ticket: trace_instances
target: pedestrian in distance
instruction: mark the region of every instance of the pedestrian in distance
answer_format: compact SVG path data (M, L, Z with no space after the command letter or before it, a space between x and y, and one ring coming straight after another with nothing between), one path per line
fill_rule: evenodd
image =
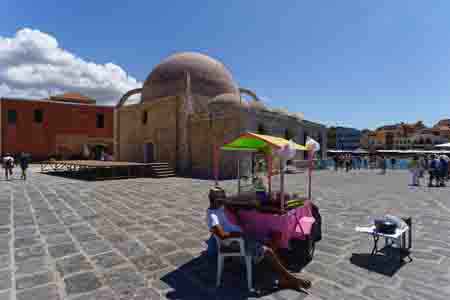
M21 170L21 179L26 180L27 176L27 172L26 174L30 161L30 156L27 154L23 152L22 152L20 156L20 160L19 162Z
M426 163L424 157L420 157L418 163L419 161L419 178L423 178L424 177L424 173L426 168Z
M345 157L344 155L340 155L338 161L338 163L339 169L343 169L345 166L344 167L345 163Z
M448 181L450 176L450 159L447 155L443 154L445 155L442 155L443 159L446 161L447 165L447 171L445 175L445 181Z
M370 169L370 158L371 157L367 156L365 157L364 158L364 164L366 169Z
M349 172L351 168L352 160L351 161L351 156L348 154L347 156L346 154L345 163L346 172Z
M429 157L425 155L424 158L424 170L427 171L428 171L429 165ZM424 173L425 175L425 172Z
M420 181L419 177L420 169L419 161L417 156L414 156L412 160L409 162L409 166L408 167L411 173L412 177L412 186L420 186Z
M384 156L381 156L380 158L380 162L381 174L384 175L386 174L387 164L387 162Z
M433 187L433 181L435 182L435 186L439 186L440 182L440 161L435 154L432 154L431 158L429 161L428 171L429 173L429 181L428 185L429 187Z
M446 181L448 174L448 170L449 166L448 162L442 154L439 158L440 163L439 166L439 173L440 185L441 187L445 187L446 185L445 181Z
M382 175L386 174L386 161L383 156L380 156L378 159L378 166L380 169L380 174Z
M391 159L391 168L394 170L396 166L396 160L393 156Z
M5 176L6 180L8 180L12 177L13 173L14 161L14 159L8 152L4 158L3 156L3 167L5 170Z

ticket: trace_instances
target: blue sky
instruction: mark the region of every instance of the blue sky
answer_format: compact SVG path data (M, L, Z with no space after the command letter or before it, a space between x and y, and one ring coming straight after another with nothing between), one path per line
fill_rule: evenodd
M304 112L307 119L324 122L328 125L343 125L361 128L372 128L386 123L422 120L429 125L442 118L450 118L450 1L238 1L57 1L43 0L39 1L3 0L0 6L0 37L13 37L20 28L32 28L46 33L57 39L60 47L86 60L101 64L113 62L139 81L144 80L155 64L165 57L179 51L199 51L221 60L232 72L240 86L252 89L274 106L285 107L290 110Z

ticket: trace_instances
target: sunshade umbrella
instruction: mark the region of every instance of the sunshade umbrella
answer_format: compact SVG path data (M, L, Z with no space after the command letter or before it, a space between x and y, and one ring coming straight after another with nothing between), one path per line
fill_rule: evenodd
M443 143L445 144L436 145L436 147L443 148L450 148L450 143Z

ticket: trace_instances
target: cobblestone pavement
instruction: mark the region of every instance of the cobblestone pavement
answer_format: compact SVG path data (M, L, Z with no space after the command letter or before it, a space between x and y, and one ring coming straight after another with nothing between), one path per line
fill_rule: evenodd
M208 204L207 195L211 182L181 178L158 179L139 179L97 182L87 182L33 173L26 183L19 180L1 181L0 188L0 299L38 300L72 299L83 300L104 299L368 299L450 299L450 188L408 187L409 175L402 171L395 171L383 176L371 171L363 171L351 174L322 171L314 175L313 194L323 216L323 240L318 244L314 260L302 270L302 274L314 281L310 296L288 290L259 294L247 294L244 270L237 262L226 264L222 287L217 291L214 286L216 272L215 261L200 255L205 249L205 241L209 236L204 220L205 210ZM414 261L400 267L380 255L372 265L367 265L370 242L367 236L354 234L354 225L368 223L368 216L383 215L386 211L414 217ZM303 189L306 182L303 174L286 176L289 188ZM255 286L267 285L268 273L264 266L257 266ZM223 185L229 190L234 188L234 182L227 182ZM375 271L369 271L370 267L378 266Z

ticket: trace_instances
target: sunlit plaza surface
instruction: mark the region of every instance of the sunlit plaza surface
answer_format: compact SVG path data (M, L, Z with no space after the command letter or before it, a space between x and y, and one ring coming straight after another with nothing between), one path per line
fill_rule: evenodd
M222 286L215 289L216 261L204 254L209 233L205 223L205 211L208 206L207 193L213 182L183 178L151 179L147 178L90 182L40 174L35 169L26 182L16 179L0 183L0 299L53 299L288 299L450 299L450 188L410 187L410 174L406 171L388 171L385 176L369 170L349 172L319 171L313 174L313 197L322 215L323 238L317 245L314 259L300 271L299 275L311 279L313 283L309 296L295 291L271 289L272 278L268 275L269 269L264 264L255 266L255 294L246 291L245 269L238 261L226 262ZM372 243L369 237L355 233L355 225L366 225L372 218L386 213L413 217L413 262L400 264L398 260L385 256L369 257ZM306 182L305 174L287 175L287 188L304 189ZM229 191L237 189L234 181L226 181L221 184Z

